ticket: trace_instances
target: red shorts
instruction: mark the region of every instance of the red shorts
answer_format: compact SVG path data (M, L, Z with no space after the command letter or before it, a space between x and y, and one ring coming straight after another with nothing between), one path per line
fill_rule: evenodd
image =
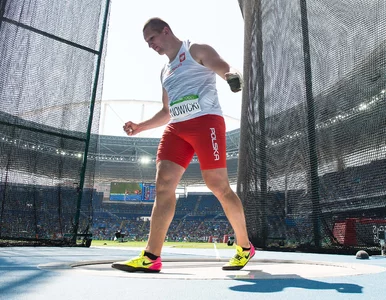
M226 167L226 137L225 122L223 116L213 115L205 115L190 120L168 124L164 132L159 145L157 155L157 161L162 160L168 160L177 163L186 169L193 158L194 152L197 155L200 165L201 170L213 169Z

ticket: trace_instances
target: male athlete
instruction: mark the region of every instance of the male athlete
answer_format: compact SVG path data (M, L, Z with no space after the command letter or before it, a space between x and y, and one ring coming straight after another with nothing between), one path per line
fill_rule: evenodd
M159 272L162 266L161 257L162 246L175 212L176 202L175 191L180 180L195 152L198 157L203 178L207 186L219 200L236 236L236 254L227 264L223 266L223 270L241 270L255 254L255 250L248 238L243 207L240 200L230 187L226 165L226 136L225 124L216 89L216 74L228 82L232 91L237 92L241 90L241 76L228 65L211 46L204 44L197 44L179 40L173 33L169 25L160 18L152 18L145 23L143 30L144 39L153 50L168 57L169 61L162 70L161 75L163 108L151 118L138 124L128 121L123 127L124 131L130 136L168 123L160 141L157 154L156 171L156 196L151 216L150 231L147 245L138 257L127 261L113 263L111 267L130 272L142 271L147 272Z

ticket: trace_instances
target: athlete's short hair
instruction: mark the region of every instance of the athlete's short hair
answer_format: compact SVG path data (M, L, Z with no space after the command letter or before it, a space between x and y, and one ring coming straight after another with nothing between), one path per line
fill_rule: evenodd
M160 18L156 17L150 19L144 24L143 31L148 27L150 27L151 30L157 32L157 33L161 33L164 28L167 27L172 33L172 31L168 23L167 23L163 20Z

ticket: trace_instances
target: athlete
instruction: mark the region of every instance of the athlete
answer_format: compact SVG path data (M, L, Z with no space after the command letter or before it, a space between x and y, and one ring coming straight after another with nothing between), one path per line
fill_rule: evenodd
M138 124L130 121L126 122L122 128L130 137L143 131L167 124L158 147L156 165L156 196L151 217L150 230L147 245L138 257L126 261L113 263L111 267L130 272L142 271L147 272L159 272L162 266L161 257L162 246L175 212L176 202L175 191L179 182L195 153L199 160L201 172L206 185L219 200L236 236L236 254L227 264L223 266L223 270L241 270L255 254L255 250L248 238L243 207L239 198L231 188L229 182L226 164L226 136L225 124L216 89L216 74L228 82L232 91L237 93L242 87L242 80L241 75L230 67L211 46L204 44L198 44L180 40L173 33L169 25L160 18L152 18L145 23L143 30L143 35L148 46L161 55L165 55L170 59L161 71L162 95L163 108L151 118Z

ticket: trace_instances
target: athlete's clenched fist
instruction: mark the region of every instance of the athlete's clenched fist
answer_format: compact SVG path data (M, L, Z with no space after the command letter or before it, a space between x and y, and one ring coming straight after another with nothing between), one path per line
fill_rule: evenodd
M123 129L126 133L127 135L131 136L136 134L136 132L135 132L138 126L138 125L130 121L129 121L124 124Z

